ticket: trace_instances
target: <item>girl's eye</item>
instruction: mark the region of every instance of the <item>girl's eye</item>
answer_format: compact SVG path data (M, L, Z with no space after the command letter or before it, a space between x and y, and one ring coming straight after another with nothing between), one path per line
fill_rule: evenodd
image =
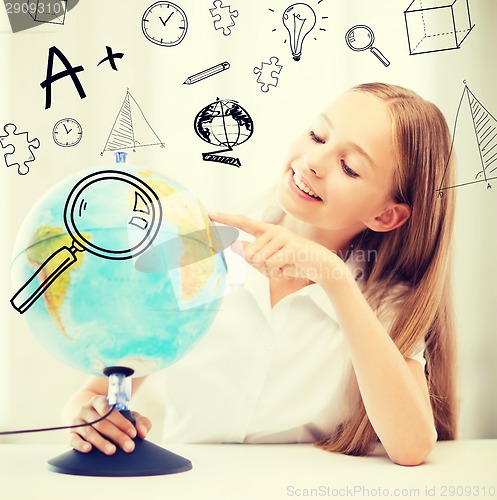
M311 130L309 133L309 135L313 141L319 144L325 144L325 140L318 136L315 132Z
M347 165L342 159L341 162L341 166L344 173L350 177L355 178L359 177L359 175L353 170L349 167Z

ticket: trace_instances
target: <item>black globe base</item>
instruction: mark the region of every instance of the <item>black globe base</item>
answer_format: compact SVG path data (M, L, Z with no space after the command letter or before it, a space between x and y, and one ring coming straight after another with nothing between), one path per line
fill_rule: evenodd
M118 448L114 455L107 455L94 448L88 453L82 453L73 449L53 458L48 461L49 467L54 472L73 475L118 477L164 475L184 472L192 469L192 464L189 460L141 438L134 438L135 448L133 452L127 453Z

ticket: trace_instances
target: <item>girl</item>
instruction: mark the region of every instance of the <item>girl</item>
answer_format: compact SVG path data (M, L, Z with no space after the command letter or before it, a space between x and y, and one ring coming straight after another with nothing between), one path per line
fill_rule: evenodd
M276 190L280 214L271 224L228 214L210 214L213 221L234 226L254 237L252 242L237 242L233 248L256 270L241 288L227 296L211 330L190 354L167 370L166 439L199 442L316 442L326 450L356 455L368 454L379 439L393 462L405 465L421 464L437 441L456 437L456 405L454 382L454 333L450 292L450 247L454 210L453 192L435 195L442 179L452 183L451 138L440 109L410 91L397 86L376 83L357 86L334 102L295 143ZM144 437L152 425L146 417L137 416L136 429L116 411L104 422L72 432L71 446L85 453L93 446L111 455L116 449L113 443L131 452L134 444L128 437ZM94 378L66 405L66 415L76 415L72 423L91 422L108 411L105 378ZM133 379L134 391L142 383Z

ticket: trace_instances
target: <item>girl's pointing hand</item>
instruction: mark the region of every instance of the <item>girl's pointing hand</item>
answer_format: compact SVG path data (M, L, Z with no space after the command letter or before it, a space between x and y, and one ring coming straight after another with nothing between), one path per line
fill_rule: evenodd
M323 285L329 282L332 277L339 275L340 271L346 272L346 268L342 260L333 252L322 245L301 236L282 226L258 221L241 215L235 215L220 213L210 213L209 217L213 221L235 227L254 236L254 241L250 242L238 240L232 245L232 249L241 256L251 265L269 278L274 279L280 279L303 278Z

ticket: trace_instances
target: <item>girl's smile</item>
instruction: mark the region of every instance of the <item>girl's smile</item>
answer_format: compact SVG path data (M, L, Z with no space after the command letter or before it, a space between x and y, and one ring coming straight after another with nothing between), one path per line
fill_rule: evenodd
M322 202L323 200L319 197L311 186L309 182L291 168L289 169L288 176L288 182L291 189L301 198L306 201L313 202Z

